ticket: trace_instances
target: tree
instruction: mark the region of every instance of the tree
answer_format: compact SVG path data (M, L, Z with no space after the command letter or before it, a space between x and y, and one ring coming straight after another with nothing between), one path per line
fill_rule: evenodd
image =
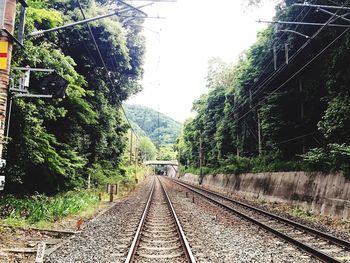
M217 59L210 60L207 81L208 92L193 102L193 110L197 113L195 118L185 123L177 145L181 163L198 167L199 145L199 138L202 137L204 152L204 163L207 167L217 168L240 159L259 165L266 164L267 169L277 170L284 169L279 163L289 164L293 161L300 165L297 169L303 169L315 160L321 164L316 167L330 167L324 163L328 160L332 163L335 170L344 170L350 138L348 131L350 127L350 95L349 91L350 75L348 64L350 57L350 32L345 33L336 43L332 41L342 33L344 29L332 29L320 31L315 39L309 43L299 35L281 32L285 29L294 30L307 35L314 35L318 29L308 26L278 25L277 31L271 26L258 33L257 41L248 49L242 53L236 64L228 65ZM277 5L275 20L296 21L303 20L323 23L330 17L316 12L312 12L307 8L292 7L294 3L303 1L287 0ZM289 65L285 64L285 47L287 43L290 56ZM274 55L272 51L274 46L277 50L276 59L278 70L274 69ZM317 60L305 67L316 56ZM261 1L250 1L249 3L258 3ZM341 5L341 0L333 3ZM322 50L322 56L318 56ZM339 162L333 161L338 158Z
M145 160L155 160L157 154L157 150L155 146L151 140L147 137L142 137L141 139L140 137L139 148L141 152L142 152L145 158Z
M144 40L137 26L143 21L135 20L125 25L115 17L90 23L91 28L106 64L106 69L102 64L88 30L84 25L53 33L34 39L26 39L23 49L16 49L14 53L14 66L28 66L42 68L52 68L69 83L65 99L52 100L24 99L14 99L12 122L10 133L10 141L7 148L8 178L10 183L7 190L22 193L34 191L52 193L85 185L89 169L98 167L112 176L116 173L121 165L126 144L124 137L128 127L120 108L121 102L141 90L139 80L142 75L142 64L144 49ZM54 1L30 0L27 15L26 33L58 26L73 21L82 20L82 15L76 0ZM107 1L81 0L87 18L105 13L109 10ZM42 77L40 73L33 75L30 86L35 87ZM18 77L17 72L13 72L13 77Z

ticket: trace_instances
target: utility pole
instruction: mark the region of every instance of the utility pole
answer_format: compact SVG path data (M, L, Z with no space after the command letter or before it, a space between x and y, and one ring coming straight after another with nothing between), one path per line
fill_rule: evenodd
M299 90L301 102L300 107L300 112L301 124L303 127L303 123L305 112L304 106L303 87L302 79L300 77L299 82ZM302 153L304 153L306 152L305 143L305 137L302 137L301 141L302 145Z
M277 70L277 49L275 43L273 46L273 58L274 66L274 70Z
M236 148L236 156L239 157L240 157L239 142L239 136L237 131L236 138L236 145L237 143Z
M133 133L131 128L130 130L130 142L129 157L129 165L133 164L132 163L132 154L133 138Z
M258 145L259 155L263 154L262 153L262 149L261 136L261 130L260 115L258 110L257 112L258 128Z
M2 34L0 37L0 163L0 168L4 169L5 163L3 159L3 153L4 145L6 141L5 136L5 130L6 112L7 102L9 90L9 84L11 63L13 44L13 40L10 35L13 35L15 22L16 10L16 0L0 0L1 8L1 16L0 21L2 28ZM5 182L3 171L2 170L0 181L0 190L2 190ZM4 33L7 31L9 33Z
M158 130L157 134L158 140L157 139L158 145L158 151L160 148L160 130L159 132L160 126L160 115L159 117L160 114L158 109L158 122L157 120L158 126Z
M287 42L285 45L285 63L288 64L289 64L289 48Z
M138 161L138 149L139 151L138 147L138 143L136 143L135 156L135 181L136 183L137 175Z
M200 174L200 182L199 182L201 185L203 178L203 168L202 170L203 162L203 154L202 139L202 132L201 131L200 136L199 140L200 138L199 153L199 158Z

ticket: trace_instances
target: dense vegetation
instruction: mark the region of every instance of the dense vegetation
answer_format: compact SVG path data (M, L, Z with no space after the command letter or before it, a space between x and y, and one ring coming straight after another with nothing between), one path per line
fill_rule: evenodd
M125 105L126 114L130 120L134 123L135 130L141 129L141 135L145 135L151 139L154 144L158 146L163 145L170 144L174 144L181 131L181 124L169 117L165 115L147 107L136 105ZM159 117L159 125L158 122L158 115ZM159 137L159 143L158 140L158 135Z
M56 197L48 197L44 195L36 195L23 199L19 199L14 196L9 195L0 197L0 218L3 218L2 223L22 224L26 221L31 224L35 224L41 222L53 222L61 219L67 216L74 215L81 212L91 206L97 205L98 201L98 195L96 192L88 191L70 191L54 196Z
M350 32L346 28L278 25L277 29L271 26L259 33L257 42L242 54L236 64L227 64L217 58L210 61L207 82L208 93L203 95L193 103L193 108L197 113L196 117L187 121L184 125L183 132L178 141L177 147L181 163L191 167L199 167L200 138L203 143L203 162L207 169L218 172L231 172L296 170L349 171L350 155L350 69L347 64L350 59ZM274 20L289 21L301 21L321 23L331 22L341 24L346 22L323 13L307 7L292 7L293 3L301 3L305 1L285 0L276 7L277 14ZM274 69L273 45L276 47L277 70ZM289 63L285 63L285 47L287 43L289 52ZM293 30L312 37L309 39L294 33L282 31ZM310 1L319 4L329 4L329 1ZM343 5L342 1L332 1L332 4ZM338 16L345 11L338 11Z
M69 82L66 98L51 100L29 99L15 99L12 112L12 120L6 154L7 164L7 181L6 190L18 193L27 193L36 191L50 193L86 186L87 177L91 176L96 182L115 176L123 177L127 171L123 168L124 152L127 141L125 135L129 128L121 111L121 102L141 90L139 83L142 73L142 61L144 50L144 40L140 33L141 19L127 19L125 23L117 17L113 17L89 23L106 64L105 68L95 47L86 25L77 26L39 37L26 40L23 49L16 48L13 59L13 66L29 66L39 68L52 68ZM77 0L68 0L62 1L28 0L26 33L58 26L83 19ZM105 14L111 7L108 0L80 0L87 17ZM33 75L31 82L32 89L43 74ZM18 77L18 72L13 71L11 76ZM116 7L114 1L112 8Z

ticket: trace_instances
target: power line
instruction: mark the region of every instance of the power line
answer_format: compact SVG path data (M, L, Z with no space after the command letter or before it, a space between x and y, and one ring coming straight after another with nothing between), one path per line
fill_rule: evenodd
M261 77L266 71L272 63L272 60L271 60L268 65L264 68L263 72L259 75L258 79L262 78ZM288 32L283 32L275 44L278 45L282 39L287 33ZM305 8L301 10L294 20L295 22L301 15ZM304 20L309 13L311 9L309 6L308 10L301 20ZM256 87L258 82L256 82L251 89L252 90ZM297 30L300 25L298 23L295 28L294 30ZM278 50L277 55L277 57L280 52L282 51ZM269 54L266 54L264 58L265 59ZM254 96L254 93L253 94Z
M350 30L350 28L345 30L339 35L339 36L330 43L323 49L314 57L310 60L302 67L289 78L274 90L269 94L269 96L273 94L280 89L292 79L305 69L305 68L315 60L321 55L331 46L340 38ZM237 120L237 122L247 115L251 110L257 107L260 103L265 101L266 99L267 101L267 97L265 97L249 110L242 116Z
M247 103L249 98L250 98L250 95L248 95L248 97L241 103L235 106L232 112L235 113L233 112L237 110L242 107L243 107L243 105ZM263 70L260 74L258 78L259 79L263 76L272 63L272 61L269 62L269 63ZM276 43L274 43L278 45L282 39L286 34L286 32L284 32L278 39ZM299 18L302 14L305 8L301 10L296 17L295 20ZM252 97L258 93L260 88L258 87L257 89L253 91L252 96L251 94ZM306 13L303 17L302 20L308 15L311 9L309 7ZM257 82L249 89L252 90L257 86L258 86ZM266 54L263 59L264 60L270 55L268 54ZM265 83L267 81L268 77L262 81ZM298 24L295 28L295 31L299 26ZM215 135L215 134L211 136L212 139ZM277 55L281 52L279 51L278 50ZM276 71L272 73L276 75ZM233 114L229 114L230 117Z
M311 37L301 46L297 52L293 54L293 56L289 59L289 63L287 64L285 63L269 76L261 83L260 83L258 88L252 93L252 97L258 95L256 94L261 93L264 88L266 88L267 84L271 82L282 70L286 68L305 47L323 30L325 26L331 22L334 17L334 16L328 20L325 24L322 24L322 27L315 32L317 33L314 33L312 37ZM234 110L237 110L244 105L247 101L243 102L237 106L236 106ZM307 16L311 9L311 7L305 15L303 19ZM297 29L299 25L297 25L296 29Z
M310 64L315 60L321 55L340 38L346 33L350 30L350 28L347 28L336 38L324 48L316 55L297 71L289 78L274 90L266 97L259 101L256 105L252 107L238 119L233 121L236 123L236 124L253 110L259 106L259 104L260 104L268 99L268 96L270 96L276 92L301 72ZM294 54L293 59L310 43L312 39L313 39L324 29L327 24L331 22L331 21L340 10L338 10L321 28L317 30L311 38L303 44L301 48ZM277 76L275 71L267 80L264 80L265 83L270 82ZM242 107L243 103L242 104L238 106L233 108L233 113L241 107ZM210 139L215 136L215 132L213 135L206 139ZM348 0L342 5L345 6L350 0ZM280 67L280 69L285 67L286 65L285 63L284 65ZM268 85L266 84L262 84L266 87ZM228 115L231 117L232 113ZM279 69L278 74L280 71Z
M113 87L114 85L109 73L107 66L101 52L91 28L89 24L86 24L88 28L89 32L90 35L93 41L93 43L98 53L100 59L106 72L106 74L110 83L112 86ZM140 139L135 131L132 126L126 114L125 110L121 101L120 101L118 97L117 99L119 102L124 116L128 123L130 128L135 135L138 140L140 140ZM84 19L86 19L86 17L83 9L81 5L79 0L76 0L78 4L80 10L82 14Z
M311 42L334 18L340 10L340 8L336 13L332 15L332 17L328 19L329 20L313 34L293 55L289 60L289 63L290 63L308 46ZM289 64L288 64L284 63L274 72L261 83L252 96L256 95L267 87L267 85L277 77L279 73L285 69ZM246 100L234 107L233 112L237 111L239 108L243 107L246 102L247 104L247 100ZM350 0L346 0L348 1L342 6L344 7L349 1ZM249 109L248 113L251 111ZM231 116L232 114L228 115Z
M298 136L287 139L279 142L268 145L270 147L276 146L288 143L292 141L294 141L303 138L313 135L320 133L317 130L316 132L312 132ZM248 151L240 152L243 153L253 153L260 149L259 148L255 148L255 149ZM269 147L264 147L267 148ZM264 150L263 148L262 150Z

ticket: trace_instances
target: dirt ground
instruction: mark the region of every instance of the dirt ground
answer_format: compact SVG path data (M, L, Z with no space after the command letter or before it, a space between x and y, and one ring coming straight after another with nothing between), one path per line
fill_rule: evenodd
M113 203L106 202L102 202L91 214L83 216L74 216L68 217L63 220L50 224L44 228L16 227L5 225L0 225L0 263L25 262L34 262L36 255L38 243L44 241L46 245L46 251L54 249L60 245L77 231L85 227L84 226L89 220L93 220L113 206L113 205L123 199L119 199Z

